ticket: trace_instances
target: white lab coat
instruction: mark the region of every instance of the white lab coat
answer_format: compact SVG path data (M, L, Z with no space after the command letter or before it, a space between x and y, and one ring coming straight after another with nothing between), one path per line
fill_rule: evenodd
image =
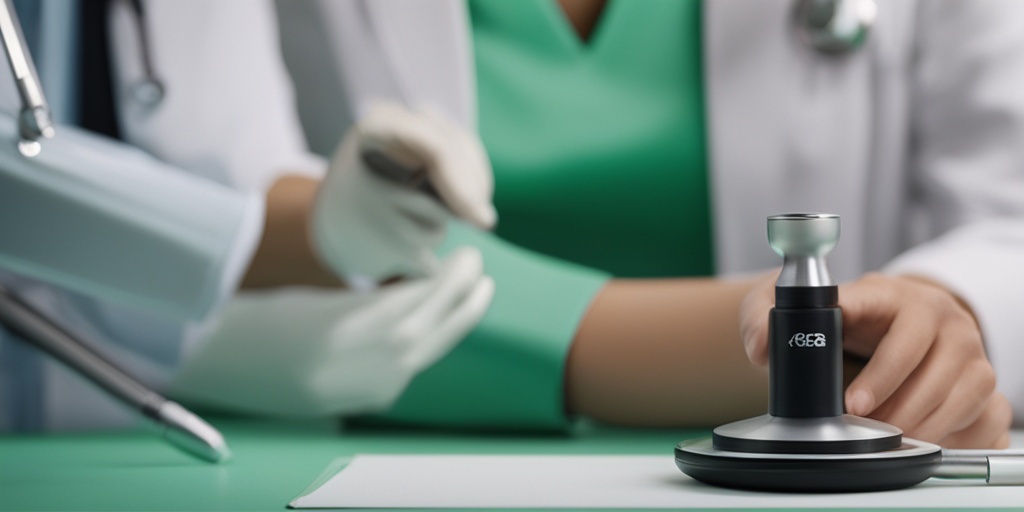
M1015 370L1024 360L1024 316L1017 312L1024 295L1024 92L1024 3L1008 0L879 1L879 20L866 48L844 59L819 56L797 41L789 28L789 0L718 0L705 2L704 48L717 264L723 275L776 266L777 258L765 244L764 219L769 214L791 211L829 211L843 215L843 239L830 260L834 274L846 280L873 269L924 274L948 285L967 299L980 319L1004 392L1024 411L1024 374ZM464 0L405 2L398 0L290 0L278 2L144 1L155 67L167 86L167 99L154 110L132 103L128 86L141 76L136 31L123 6L112 15L112 33L122 129L128 141L175 165L244 188L263 189L284 171L317 175L323 167L303 148L303 129L311 149L329 155L352 119L374 98L390 98L412 103L431 103L472 128L475 124L475 84ZM280 26L285 68L278 47L275 13Z
M704 54L717 267L725 275L771 267L779 263L765 242L765 217L790 211L827 211L842 215L842 241L830 257L830 269L844 281L871 270L919 274L945 284L968 301L980 321L1001 389L1016 406L1016 420L1024 422L1024 315L1019 311L1024 304L1024 2L1013 0L879 0L878 22L864 49L843 58L816 54L793 35L790 0L717 0L704 2ZM398 0L291 0L278 3L285 57L295 81L300 111L312 148L328 152L345 127L343 120L380 97L437 105L470 128L475 125L475 87L469 27L464 0L405 2Z

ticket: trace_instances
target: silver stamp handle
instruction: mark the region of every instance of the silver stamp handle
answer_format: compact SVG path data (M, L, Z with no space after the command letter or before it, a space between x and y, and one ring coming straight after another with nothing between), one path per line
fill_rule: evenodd
M990 485L1012 486L1024 485L1024 450L1019 449L1011 450L943 450L941 464L937 467L933 477L944 479L983 479Z
M839 216L834 214L812 213L792 213L768 217L767 227L769 244L776 253L784 258L783 267L776 285L782 287L810 287L831 286L835 284L826 266L826 255L837 245L840 235Z

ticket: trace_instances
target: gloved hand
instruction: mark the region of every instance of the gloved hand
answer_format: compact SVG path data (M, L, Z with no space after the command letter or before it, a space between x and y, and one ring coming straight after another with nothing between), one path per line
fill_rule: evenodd
M323 260L333 271L350 280L378 282L394 276L419 277L429 275L436 269L437 261L434 251L443 239L446 221L454 214L483 229L492 228L496 220L496 213L491 203L493 182L489 161L477 136L455 125L437 112L424 110L414 112L396 104L382 103L376 105L345 137L318 192L312 217L314 243ZM374 173L362 159L365 150L379 150L404 166L424 169L427 182L437 191L440 201L408 186L395 183Z
M227 307L221 322L185 362L171 389L174 396L251 413L296 416L317 416L373 412L387 409L401 394L412 378L450 351L483 318L494 292L493 280L484 274L481 255L475 248L462 248L451 254L433 277L402 282L364 293L313 288L296 288L238 295Z

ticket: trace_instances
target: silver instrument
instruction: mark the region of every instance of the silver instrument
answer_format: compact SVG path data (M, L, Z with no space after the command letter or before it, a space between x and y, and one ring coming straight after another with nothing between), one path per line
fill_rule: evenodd
M17 87L21 103L21 108L18 118L19 137L18 146L20 153L27 157L36 156L40 151L41 147L38 141L41 138L52 138L55 133L48 105L42 90L34 64L28 53L20 25L14 15L14 10L10 0L3 0L0 4L0 34L2 34L3 44Z
M25 341L46 352L103 389L110 395L141 414L166 440L184 451L207 461L222 462L230 459L230 452L222 435L213 427L178 404L149 389L88 347L86 343L72 333L62 329L42 312L37 310L0 286L0 324L18 334ZM0 35L16 81L21 101L18 148L24 157L34 157L41 152L40 138L52 138L55 134L48 107L31 56L27 51L21 28L10 0L1 0L0 5Z

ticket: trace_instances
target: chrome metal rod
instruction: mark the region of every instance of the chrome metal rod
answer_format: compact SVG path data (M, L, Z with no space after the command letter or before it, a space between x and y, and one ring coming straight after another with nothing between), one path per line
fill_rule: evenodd
M989 485L1024 485L1024 450L943 450L941 462L932 477L943 479L984 479Z
M216 429L176 403L151 390L122 371L69 332L59 327L41 312L10 294L6 289L0 286L0 324L18 335L25 341L49 354L103 389L111 395L142 415L166 440L188 453L211 462L221 462L230 459L230 452L223 437Z
M38 75L30 55L27 50L21 28L10 0L1 0L0 5L0 35L19 93L21 104L19 119L19 148L25 156L34 156L39 153L38 138L53 138L54 131L49 108L39 81Z

